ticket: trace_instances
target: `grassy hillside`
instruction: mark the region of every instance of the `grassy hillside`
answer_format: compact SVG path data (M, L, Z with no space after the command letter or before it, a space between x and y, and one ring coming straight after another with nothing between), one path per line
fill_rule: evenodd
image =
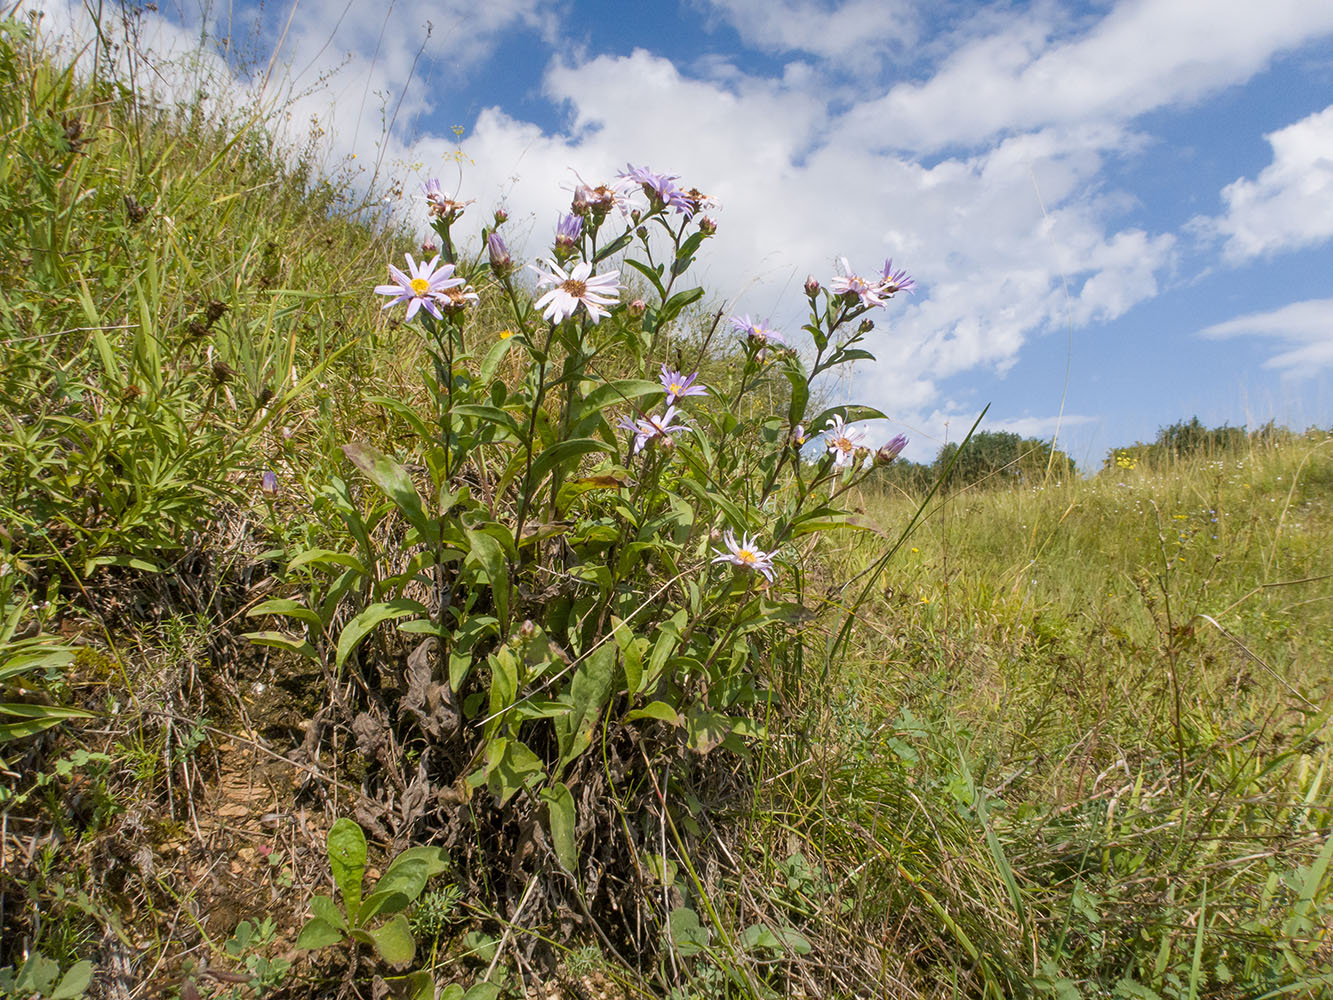
M504 252L477 239L506 229L486 207L435 203L436 240L453 266L415 318L373 291L417 238L384 225L305 153L277 148L258 115L212 120L195 105L155 107L118 81L51 57L23 22L0 23L0 644L0 997L493 997L497 996L1247 998L1333 994L1329 713L1333 631L1333 439L1323 432L1235 440L1210 457L1112 465L1093 478L906 492L796 436L796 423L821 431L818 368L855 357L863 299L810 291L819 357L798 357L752 328L737 338L688 274L710 235L700 203L647 197L642 240L590 190L580 233L552 248L568 274L579 259L627 284L597 323L586 301L553 318ZM712 390L676 401L688 432L663 430L664 362Z

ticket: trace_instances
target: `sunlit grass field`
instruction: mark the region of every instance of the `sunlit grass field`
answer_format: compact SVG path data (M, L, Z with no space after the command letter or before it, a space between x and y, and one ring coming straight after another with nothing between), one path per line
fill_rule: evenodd
M639 703L635 729L607 708L585 788L633 788L638 809L580 801L634 857L642 882L594 893L592 881L621 879L628 862L611 850L583 859L576 890L528 912L540 876L569 876L565 846L533 862L562 799L503 782L424 785L430 741L365 721L413 692L391 642L351 660L260 629L254 610L291 597L314 565L352 565L333 545L360 531L387 555L385 579L415 558L402 520L380 515L343 446L354 440L396 456L419 482L436 460L411 417L436 405L420 377L433 361L418 332L370 291L416 242L348 181L316 170L316 148L285 149L254 110L216 121L192 105L158 106L108 75L81 71L14 20L0 33L0 482L0 866L0 997L491 997L507 996L846 997L1260 998L1333 995L1329 712L1333 705L1333 440L1327 430L1255 435L1226 450L1115 464L1088 478L1025 473L1018 482L901 490L873 471L839 495L853 516L792 539L781 551L743 725L630 770L618 748L666 745L689 704ZM401 940L311 935L343 876L326 848L353 820L367 831L369 878L387 877L395 854L436 849L443 829L471 831L401 885L412 959L394 962ZM497 353L522 315L471 249L481 302L466 314L459 341L515 393L533 368L524 355ZM671 331L708 384L729 391L744 358L714 334L716 302L705 299ZM777 376L739 393L738 424L752 407L784 413L796 383ZM329 585L317 626L347 628L355 592ZM639 375L629 348L598 356L615 376ZM645 562L652 585L685 575L657 555ZM492 481L482 467L465 473L477 495ZM558 715L583 693L539 707Z

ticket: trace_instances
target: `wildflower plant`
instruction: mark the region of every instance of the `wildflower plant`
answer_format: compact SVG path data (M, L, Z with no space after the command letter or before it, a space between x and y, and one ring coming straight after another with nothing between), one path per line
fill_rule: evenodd
M292 555L287 566L291 594L259 603L249 614L289 623L251 637L317 662L335 690L363 693L344 710L382 709L392 739L415 754L417 777L367 774L363 793L391 798L406 781L467 813L395 809L398 838L417 838L471 816L456 859L474 881L537 879L526 912L549 911L571 893L668 936L668 913L643 886L650 875L639 859L669 823L652 788L670 789L668 809L701 810L696 795L677 801L675 790L709 781L711 755L746 755L763 733L762 719L801 683L805 650L798 625L823 609L807 589L804 564L819 533L863 525L840 505L861 472L832 447L812 464L801 457L805 431L883 416L866 406L811 412L812 382L838 365L872 356L859 345L870 327L859 319L884 301L807 283L812 351L803 356L784 335L745 318L731 322L739 337L718 336L724 315L684 318L705 290L687 283L690 266L717 224L698 212L710 201L669 174L631 166L615 184L580 184L541 264L523 269L500 234L503 214L482 229L475 257L458 257L454 232L464 204L427 191L442 257L389 272L393 283L376 287L426 349L425 408L396 398L375 400L412 432L396 456L362 440L343 446L355 476L331 481L321 499L327 537ZM470 337L469 316L478 304L503 311L508 336ZM720 359L732 377L703 384L699 369ZM597 868L608 857L620 858L614 883ZM633 299L624 285L633 275L647 290ZM776 413L756 401L782 398Z

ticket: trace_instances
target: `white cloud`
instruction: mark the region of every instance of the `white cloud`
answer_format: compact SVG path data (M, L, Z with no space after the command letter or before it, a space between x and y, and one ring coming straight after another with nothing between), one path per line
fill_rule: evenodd
M858 73L876 68L886 53L903 50L917 39L919 17L909 4L901 0L846 0L840 3L821 0L697 0L698 6L711 10L734 27L744 42L755 48L777 53L802 52L833 62L837 69Z
M1333 237L1333 105L1266 136L1273 149L1273 160L1254 180L1238 179L1221 191L1228 210L1224 216L1210 220L1196 220L1192 225L1206 233L1216 233L1226 238L1225 254L1233 264L1278 251L1317 245Z
M1311 375L1323 368L1333 367L1333 299L1317 299L1293 303L1272 311L1244 315L1200 330L1202 336L1216 339L1243 336L1260 336L1275 339L1285 344L1287 348L1265 361L1265 367L1278 369L1292 375Z
M1061 26L1048 15L1029 9L1006 28L972 41L951 54L929 81L902 84L856 108L842 125L848 137L871 148L934 151L954 145L972 145L1007 132L1097 120L1121 122L1158 107L1193 101L1221 87L1242 82L1261 69L1277 53L1333 31L1333 5L1302 0L1272 0L1259 16L1248 0L1133 0L1119 4L1083 35L1062 41L1052 37Z

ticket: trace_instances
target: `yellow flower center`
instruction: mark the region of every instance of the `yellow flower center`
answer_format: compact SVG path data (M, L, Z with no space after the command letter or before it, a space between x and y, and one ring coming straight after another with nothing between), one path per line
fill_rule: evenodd
M837 450L844 452L849 452L853 451L855 446L851 440L845 436L834 439L834 444Z
M683 391L682 387L677 383L674 382L669 385L669 393L673 395L679 396Z
M736 551L736 557L739 561L748 565L753 565L756 561L757 557L752 551L743 548Z
M424 296L429 292L430 288L429 281L423 278L418 277L411 280L410 286L414 294L419 297Z
M561 285L562 290L575 298L583 298L587 290L584 282L571 279L567 279Z

